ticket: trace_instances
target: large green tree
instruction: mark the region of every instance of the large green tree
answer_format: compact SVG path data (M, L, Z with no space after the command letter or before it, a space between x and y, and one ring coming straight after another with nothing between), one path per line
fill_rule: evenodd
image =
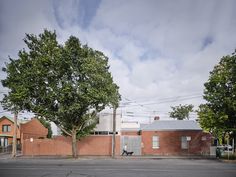
M94 50L86 45L81 45L80 40L72 35L63 45L59 45L57 39L56 33L46 30L38 36L31 34L27 34L24 41L29 49L19 50L18 59L11 59L4 70L7 74L7 78L2 81L3 85L11 90L4 98L6 107L10 102L22 107L22 99L23 101L24 109L33 112L38 116L43 117L59 126L64 133L72 137L72 149L73 157L77 157L77 139L88 134L95 126L97 122L97 113L102 110L107 106L117 107L120 97L118 90L118 86L114 83L111 75L109 71L108 58L100 51ZM18 89L21 91L19 95L12 94ZM17 102L19 96L21 101Z
M203 85L205 86L204 93L204 99L206 100L206 104L202 104L198 110L199 120L200 123L203 128L214 133L217 136L227 133L232 134L230 135L236 137L236 56L234 52L233 54L222 57L220 61L214 68L210 73L209 80Z
M173 111L169 112L170 117L174 119L180 120L189 119L189 113L193 111L193 108L194 106L190 104L188 105L183 105L179 104L181 105L173 107L171 105L172 110Z

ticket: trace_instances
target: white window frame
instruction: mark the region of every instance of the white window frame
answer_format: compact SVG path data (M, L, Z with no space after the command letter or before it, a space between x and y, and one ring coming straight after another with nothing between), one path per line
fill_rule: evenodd
M8 125L2 125L2 132L11 132L11 125L7 124Z
M4 142L3 146L6 147L10 144L7 143L9 143L8 138L4 138Z
M159 149L160 148L159 137L160 136L155 135L153 136L152 137L152 148L155 149Z

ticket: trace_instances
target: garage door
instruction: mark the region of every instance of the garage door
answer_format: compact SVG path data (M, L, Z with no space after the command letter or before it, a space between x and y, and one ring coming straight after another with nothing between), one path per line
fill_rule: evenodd
M134 155L141 155L141 137L137 136L121 136L121 153L122 153L124 145L126 144L127 146L127 151L132 152L134 152L133 156Z

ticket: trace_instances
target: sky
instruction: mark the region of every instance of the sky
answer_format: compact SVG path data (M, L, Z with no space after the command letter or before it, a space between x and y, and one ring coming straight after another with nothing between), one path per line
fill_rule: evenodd
M72 35L78 37L83 44L87 44L94 49L102 51L109 59L110 71L116 84L120 87L119 91L122 96L122 100L118 112L122 113L122 119L130 121L138 121L149 122L154 116L158 116L162 119L169 119L169 112L172 106L176 106L180 104L193 104L196 110L199 104L204 103L202 96L205 83L209 77L209 73L219 61L221 57L232 53L236 47L236 21L235 0L156 0L114 0L37 0L0 0L0 68L4 67L5 63L9 61L8 57L17 58L17 52L26 47L23 41L26 33L41 34L45 28L57 31L58 41L62 44ZM0 86L0 99L7 93L7 89ZM12 116L9 112L5 112L0 107L0 115ZM190 113L190 119L196 119L196 113ZM0 80L7 76L0 70ZM33 116L21 112L20 117Z

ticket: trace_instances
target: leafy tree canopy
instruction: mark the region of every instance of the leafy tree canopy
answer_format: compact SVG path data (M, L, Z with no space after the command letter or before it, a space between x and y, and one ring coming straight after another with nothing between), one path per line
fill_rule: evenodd
M189 119L189 113L193 111L193 108L194 106L190 104L191 105L181 105L181 104L178 106L172 107L171 106L172 110L173 111L169 112L170 117L175 119L180 120Z
M204 93L204 98L208 103L201 105L198 111L199 119L201 126L207 130L216 133L220 131L227 133L234 132L235 134L236 128L236 56L234 52L232 55L225 56L221 58L220 62L214 67L213 71L211 71L208 81L204 84L205 88Z
M4 97L3 103L5 108L9 108L12 104L16 105L22 109L30 111L41 117L43 117L59 126L67 135L72 136L73 144L73 157L77 156L76 147L76 139L87 134L90 130L94 128L97 122L97 112L101 111L107 106L117 107L120 97L118 90L118 86L114 83L111 75L109 71L108 58L100 51L94 50L86 45L82 45L77 37L72 36L62 45L58 44L56 33L46 30L38 36L31 34L27 34L24 41L29 49L19 50L18 59L10 59L10 63L6 64L6 68L2 68L7 74L7 78L2 81L3 86L10 88L9 94Z

